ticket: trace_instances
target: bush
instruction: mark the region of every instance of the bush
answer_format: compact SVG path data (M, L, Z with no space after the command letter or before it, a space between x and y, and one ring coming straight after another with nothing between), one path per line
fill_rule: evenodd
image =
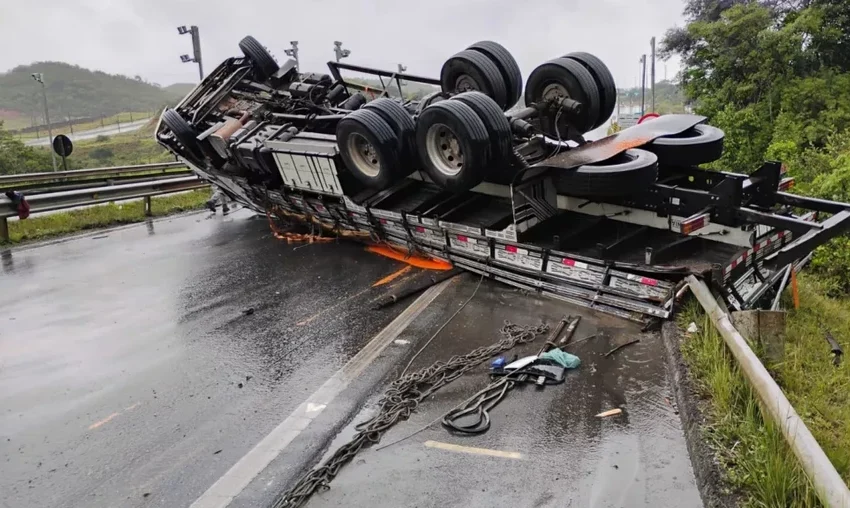
M109 136L105 135L98 135L95 139L96 142L106 142L110 140Z
M114 151L108 148L96 148L90 152L89 157L93 158L101 162L110 159L114 158Z

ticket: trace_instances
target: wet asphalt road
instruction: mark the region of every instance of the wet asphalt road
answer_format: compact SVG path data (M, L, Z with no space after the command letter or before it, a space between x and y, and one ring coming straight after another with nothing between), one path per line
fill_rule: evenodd
M568 373L565 384L545 387L522 386L510 391L502 402L491 411L492 426L484 435L454 435L434 421L489 383L486 365L480 366L422 403L409 421L396 425L381 439L381 444L393 443L431 424L423 431L387 448L363 450L333 481L329 490L316 494L306 506L314 508L383 506L488 508L502 506L538 508L585 507L702 507L689 458L685 439L665 369L663 343L658 333L641 333L637 325L557 301L530 296L504 285L486 282L466 308L436 338L411 365L412 371L495 342L503 319L528 326L543 321L553 324L564 314L584 316L574 337L575 341L596 333L597 337L566 348L583 360L579 368ZM457 306L472 294L477 278L467 276L465 280L457 279L421 319L419 335L428 338ZM354 425L373 416L380 393L376 391L329 446L325 458L354 435ZM505 356L536 354L543 342L539 337L535 342L518 348ZM385 382L394 378L419 346L413 345ZM610 349L636 338L641 341L606 357ZM615 408L623 409L623 414L606 418L595 417L598 413ZM258 502L237 504L239 508L266 504L271 497L258 496Z
M3 252L0 281L0 507L85 507L188 506L400 311L402 305L379 312L363 310L379 290L369 288L373 282L400 269L402 264L367 253L353 244L315 244L299 248L271 238L267 223L243 211L226 218L192 215L104 232L54 244Z

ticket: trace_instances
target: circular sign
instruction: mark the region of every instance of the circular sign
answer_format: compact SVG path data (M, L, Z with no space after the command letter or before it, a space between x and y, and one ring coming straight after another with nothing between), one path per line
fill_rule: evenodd
M73 145L70 139L66 135L60 134L53 138L52 146L56 154L63 157L67 157L72 153L73 149Z

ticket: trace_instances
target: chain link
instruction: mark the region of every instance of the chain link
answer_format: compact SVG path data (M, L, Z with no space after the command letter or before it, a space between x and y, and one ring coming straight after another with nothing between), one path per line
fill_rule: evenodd
M289 490L281 494L273 503L272 508L295 508L304 506L311 496L320 489L328 489L330 483L344 465L350 462L361 449L379 442L384 433L397 423L406 420L424 399L487 360L519 345L530 342L548 331L548 325L520 326L506 321L500 330L501 340L490 346L478 348L465 355L455 356L445 362L439 361L426 368L404 375L393 382L387 389L378 403L378 414L355 427L357 433L351 441L340 447L324 465L312 469Z

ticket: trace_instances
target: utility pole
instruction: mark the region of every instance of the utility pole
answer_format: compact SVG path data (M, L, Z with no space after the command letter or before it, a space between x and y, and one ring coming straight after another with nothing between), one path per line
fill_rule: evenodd
M651 48L651 112L656 112L655 93L656 69L656 39L653 35L650 42Z
M295 60L296 64L296 71L300 72L300 63L298 53L299 53L298 46L298 41L290 41L291 49L285 49L284 52L286 55L291 57Z
M641 116L645 115L645 100L646 78L646 54L643 54L640 61L641 65Z
M342 58L346 58L351 54L350 50L342 48L342 41L334 41L334 50L336 61L339 62Z
M48 105L45 85L42 73L32 73L31 75L35 81L41 84L45 115L45 120L47 124L49 143L52 143L53 138L52 134L52 130L49 117ZM53 171L57 171L56 153L51 148L50 152L52 157Z
M193 48L193 56L191 57L187 54L181 55L180 58L183 63L194 62L198 64L199 77L200 81L203 81L204 77L200 41L199 28L194 25L187 29L185 25L177 27L179 35L190 34L191 36Z

